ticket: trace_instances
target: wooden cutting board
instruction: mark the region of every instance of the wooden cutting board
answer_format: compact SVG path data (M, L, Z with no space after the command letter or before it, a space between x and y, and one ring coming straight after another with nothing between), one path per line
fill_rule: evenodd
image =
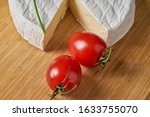
M129 32L123 39L113 46L114 52L112 56L112 61L108 63L105 69L96 68L92 69L88 69L83 67L83 79L79 88L73 93L63 97L59 96L58 95L56 99L96 99L150 99L150 85L150 0L137 0L136 3L137 6L136 11L135 23ZM75 19L69 10L64 18L59 24L53 37L50 42L46 52L43 52L36 48L28 44L17 32L11 18L9 11L8 4L8 0L0 0L0 99L37 99L35 100L42 99L46 100L50 98L46 95L52 92L47 85L45 78L45 73L48 66L51 61L56 57L63 54L68 54L67 47L67 43L70 36L74 33L78 31L82 31L83 29L80 25Z

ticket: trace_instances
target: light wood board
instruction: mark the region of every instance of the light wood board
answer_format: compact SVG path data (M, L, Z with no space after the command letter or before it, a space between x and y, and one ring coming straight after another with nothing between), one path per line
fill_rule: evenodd
M103 70L99 68L89 69L83 67L83 78L80 87L73 93L63 97L59 96L55 99L80 99L121 99L145 99L149 98L150 88L150 0L136 0L136 14L135 21L134 25L129 32L123 39L113 46L114 52L112 56L112 61L108 63L105 69ZM55 58L63 54L68 54L67 47L67 42L70 37L73 33L84 30L80 25L75 19L68 9L67 13L64 18L59 24L46 52L43 52L36 48L28 44L17 32L11 18L9 11L8 4L8 0L0 0L0 99L19 99L23 99L28 100L32 99L39 100L46 100L50 98L46 95L52 92L47 85L45 78L45 73L48 66L51 61ZM96 71L99 70L99 72Z

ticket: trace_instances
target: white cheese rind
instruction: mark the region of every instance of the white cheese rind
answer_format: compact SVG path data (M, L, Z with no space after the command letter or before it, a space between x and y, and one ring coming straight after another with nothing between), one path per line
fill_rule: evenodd
M129 30L133 24L134 20L135 10L135 0L70 0L70 8L75 15L76 17L83 27L89 31L99 35L101 37L106 41L108 47L111 46L121 39ZM66 10L68 6L67 3L69 0L36 0L40 16L43 23L47 32L45 36L43 32L42 32L35 10L33 2L33 0L9 0L9 5L11 14L13 18L14 23L17 29L21 36L25 39L31 44L40 49L44 50L49 41L53 34L57 25L60 20L65 14Z
M108 46L110 46L112 45L121 39L129 30L133 24L134 20L135 6L135 0L80 0L81 3L96 20L99 24L103 26L108 32L107 39L105 40Z
M33 0L9 0L9 5L11 14L13 18L14 23L18 31L24 39L25 39L31 44L37 47L38 48L43 49L44 47L44 36L45 36L40 27L38 19L36 15L35 9L34 7ZM63 2L63 0L36 0L37 2L38 10L42 21L45 27L46 30L52 21L60 6Z

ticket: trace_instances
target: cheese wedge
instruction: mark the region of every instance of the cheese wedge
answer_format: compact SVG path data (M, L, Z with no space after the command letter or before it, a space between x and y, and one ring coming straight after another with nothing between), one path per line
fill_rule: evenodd
M82 26L88 31L95 33L104 39L107 44L107 46L111 46L121 39L129 30L133 24L134 20L135 10L135 0L70 0L70 8L73 13Z
M39 21L36 15L34 4L33 5L33 0L9 0L10 11L13 18L14 23L18 31L24 39L26 39L29 43L42 50L44 50L45 49L53 34L58 24L65 14L68 7L69 7L76 18L85 29L86 30L94 33L98 35L103 38L106 43L108 47L111 46L121 39L129 30L133 24L134 20L135 10L135 0L36 0L38 9L42 22L43 23L46 30L46 34L43 33L40 26Z
M57 25L63 17L68 7L68 1L66 0L35 0L37 1L37 5L40 16L46 30L46 35L43 33L40 27L38 19L36 15L35 9L34 5L33 0L9 0L9 5L11 14L13 18L14 23L17 29L21 36L25 39L31 44L40 49L43 50L45 49L56 28Z

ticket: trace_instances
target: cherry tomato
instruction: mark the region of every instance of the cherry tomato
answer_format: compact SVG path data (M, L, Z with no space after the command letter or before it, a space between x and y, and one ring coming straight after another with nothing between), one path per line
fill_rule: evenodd
M109 59L111 53L111 49L109 53L107 50L107 47L105 42L98 36L94 34L86 32L79 32L75 34L70 38L68 45L69 50L72 56L76 58L80 63L81 64L87 67L94 67L99 65L99 64L103 65L103 68L105 64Z
M64 95L68 93L69 93L74 90L80 85L82 74L81 68L79 62L72 57L71 57L67 55L63 55L59 57L54 60L48 68L46 75L47 82L49 86L54 92L52 98L53 99L59 92L62 96L64 93Z

